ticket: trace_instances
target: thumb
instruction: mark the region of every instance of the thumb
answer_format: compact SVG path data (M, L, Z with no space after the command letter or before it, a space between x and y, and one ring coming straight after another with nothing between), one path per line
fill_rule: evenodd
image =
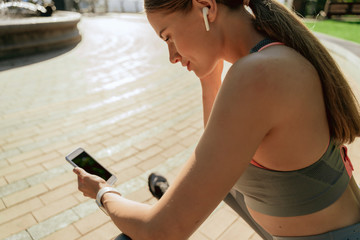
M75 167L73 170L74 173L78 175L85 175L86 173L87 172L83 169L79 167Z

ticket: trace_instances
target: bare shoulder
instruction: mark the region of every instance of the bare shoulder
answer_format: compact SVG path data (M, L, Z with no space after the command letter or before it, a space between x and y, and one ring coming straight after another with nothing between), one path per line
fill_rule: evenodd
M284 86L290 92L293 86L296 90L301 84L305 85L311 83L314 79L318 78L316 70L309 61L308 61L301 55L291 48L284 46L276 46L263 50L262 52L251 54L235 62L229 71L226 78L230 82L240 80L244 84L260 84L266 86L279 87ZM299 79L303 79L300 82Z
M281 106L286 107L290 102L293 103L301 101L306 96L313 94L321 95L321 84L319 80L317 72L310 62L294 50L285 46L275 46L258 53L251 54L235 62L228 72L224 81L223 87L223 91L228 94L233 91L239 94L244 94L249 97L249 100L260 99L262 103L269 107L273 104L277 104L277 109Z

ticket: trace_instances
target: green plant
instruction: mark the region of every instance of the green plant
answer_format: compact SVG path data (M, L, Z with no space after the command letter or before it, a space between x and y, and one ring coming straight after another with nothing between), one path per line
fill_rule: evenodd
M323 21L306 21L305 23L309 29L313 30L313 31L327 34L336 37L351 41L356 42L360 44L360 20L350 21L325 20Z

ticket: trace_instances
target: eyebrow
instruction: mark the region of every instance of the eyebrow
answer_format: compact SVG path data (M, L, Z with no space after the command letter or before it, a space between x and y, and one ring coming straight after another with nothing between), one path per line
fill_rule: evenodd
M163 28L161 31L160 29L159 36L162 40L163 38L162 34L166 29L167 27Z

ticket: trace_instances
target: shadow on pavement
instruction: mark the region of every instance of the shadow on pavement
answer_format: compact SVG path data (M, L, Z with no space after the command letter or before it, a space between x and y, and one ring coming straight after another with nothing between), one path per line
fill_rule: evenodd
M51 59L66 53L70 51L76 47L80 42L79 43L75 43L71 45L64 47L47 51L48 52L41 52L24 56L21 56L12 58L4 59L0 59L0 72L3 71L28 65L29 65L44 61Z

